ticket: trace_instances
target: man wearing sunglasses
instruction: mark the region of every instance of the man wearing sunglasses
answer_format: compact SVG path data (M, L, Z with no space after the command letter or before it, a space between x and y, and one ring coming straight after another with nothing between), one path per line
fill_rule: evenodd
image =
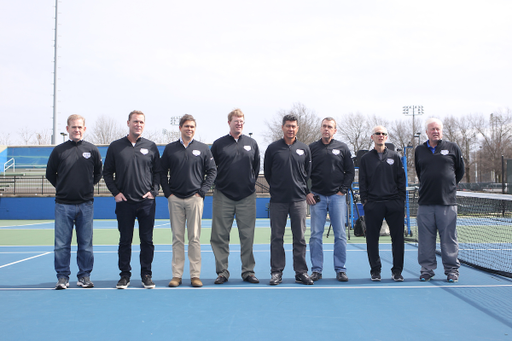
M392 242L393 267L391 269L393 281L403 281L402 273L404 260L404 207L406 195L406 182L405 173L401 159L397 153L388 149L385 144L388 138L388 134L386 128L382 126L375 126L372 132L371 139L374 143L374 149L364 155L361 159L359 173L360 196L364 206L366 225L366 237L368 257L371 268L370 272L372 281L380 281L382 265L379 254L379 235L384 218L389 226Z

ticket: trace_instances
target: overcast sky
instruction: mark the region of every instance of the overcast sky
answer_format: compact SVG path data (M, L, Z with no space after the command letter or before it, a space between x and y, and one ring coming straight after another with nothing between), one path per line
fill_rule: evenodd
M86 117L88 128L92 127L97 116L107 115L125 124L127 115L132 109L142 110L146 115L146 130L171 129L168 118L189 113L197 118L197 135L202 141L210 143L228 131L227 114L238 106L246 115L245 133L251 132L263 146L264 121L296 102L301 102L321 116L343 117L355 112L391 119L407 119L402 114L403 105L424 105L425 117L481 113L487 115L498 109L512 106L512 43L512 0L416 1L407 0L373 1L287 1L180 1L100 0L79 1L61 0L59 4L58 130L64 131L68 115L76 113ZM10 133L13 141L20 129L52 129L54 0L0 1L0 90L1 134Z

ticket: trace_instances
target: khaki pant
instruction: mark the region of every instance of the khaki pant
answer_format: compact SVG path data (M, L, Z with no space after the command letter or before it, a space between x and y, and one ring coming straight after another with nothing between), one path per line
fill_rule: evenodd
M188 256L190 264L190 277L200 277L201 267L201 255L200 242L201 224L204 202L202 197L194 195L188 198L182 199L172 195L168 199L171 229L173 234L172 243L172 269L173 277L182 278L185 260L184 244L185 240L185 227L187 228L188 236Z

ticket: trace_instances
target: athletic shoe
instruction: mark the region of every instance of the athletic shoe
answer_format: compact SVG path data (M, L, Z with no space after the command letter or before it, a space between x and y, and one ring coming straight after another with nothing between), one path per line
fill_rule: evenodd
M310 276L311 280L316 281L322 279L322 274L318 272L312 272L312 275Z
M118 282L116 286L117 289L126 289L130 284L130 278L123 276Z
M402 277L401 273L393 273L392 275L392 279L396 282L403 282L404 280L403 275Z
M426 282L427 281L431 281L429 280L435 276L433 275L431 275L427 273L423 273L425 274L421 274L420 279L420 281Z
M151 275L145 275L142 279L142 285L147 289L151 289L155 288L155 285L152 279Z
M451 283L459 282L458 281L458 275L454 273L451 273L447 275L447 281Z
M305 285L313 285L314 283L308 275L307 273L302 273L300 274L296 274L295 277L295 282L297 283L301 283Z
M346 282L348 281L348 277L345 272L338 272L336 276L336 279L341 282Z
M270 285L277 285L281 283L282 283L282 274L278 272L274 273L272 273L270 281Z
M379 273L372 273L371 276L371 280L374 281L381 281L381 274Z
M69 280L67 278L63 277L62 277L60 278L59 278L57 283L55 287L56 290L60 290L65 289L69 287Z
M90 277L83 277L79 279L78 278L77 286L80 286L84 288L93 288L94 286L93 282L91 282Z

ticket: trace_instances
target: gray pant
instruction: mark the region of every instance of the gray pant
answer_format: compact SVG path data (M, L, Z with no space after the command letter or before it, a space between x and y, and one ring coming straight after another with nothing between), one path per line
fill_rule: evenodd
M213 209L211 239L210 241L215 258L216 268L217 274L229 278L230 274L228 268L230 233L235 216L237 225L241 248L242 277L244 280L247 276L254 275L255 262L253 253L256 213L256 193L238 201L231 200L225 196L222 192L215 190L213 197Z
M287 203L270 203L271 246L271 273L280 273L284 270L286 261L284 247L284 239L283 241L288 214L290 217L292 234L293 236L293 266L296 274L307 273L308 269L305 258L306 250L305 234L306 226L306 213L307 205L305 200L303 201Z
M421 268L421 273L433 276L437 265L435 250L436 250L436 241L437 231L439 231L442 259L445 275L452 274L458 274L460 263L458 259L458 246L456 226L457 214L457 206L429 205L420 205L418 209L417 219L418 229L418 261Z

